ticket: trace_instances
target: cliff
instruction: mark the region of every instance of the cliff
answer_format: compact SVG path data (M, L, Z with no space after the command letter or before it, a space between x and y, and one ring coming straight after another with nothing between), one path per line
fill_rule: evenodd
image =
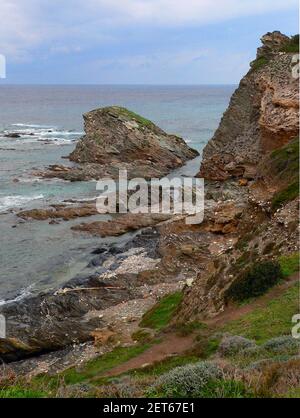
M263 46L258 48L256 60L251 63L251 68L247 74L241 81L238 88L235 92L216 132L205 148L199 176L213 180L223 180L234 177L244 177L248 179L254 178L257 172L257 166L265 154L274 149L279 148L288 142L297 135L299 127L298 113L299 105L298 79L293 77L294 54L285 51L296 50L297 37L290 38L276 31L265 35L261 38Z
M298 233L299 203L299 98L298 79L293 77L294 53L298 47L298 37L289 38L279 32L272 32L262 37L263 46L258 49L257 58L235 92L216 132L205 148L199 175L206 179L206 200L214 209L214 221L209 223L209 215L206 211L206 219L201 228L215 235L209 240L220 247L216 253L210 245L210 253L205 263L201 265L196 279L191 287L187 288L177 319L191 320L217 316L234 302L257 296L276 283L282 275L279 265L283 257L294 257L299 248ZM220 190L216 195L214 188ZM237 192L232 196L233 189Z

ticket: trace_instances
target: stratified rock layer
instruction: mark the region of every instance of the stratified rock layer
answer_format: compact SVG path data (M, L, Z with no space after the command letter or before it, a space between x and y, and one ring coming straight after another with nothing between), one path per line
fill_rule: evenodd
M162 177L167 174L173 169L181 166L187 161L197 156L198 152L190 148L183 139L175 135L170 135L166 133L150 121L122 107L113 106L91 111L84 115L85 136L79 141L75 149L69 156L70 160L79 164L74 167L51 167L45 176L52 177L59 177L69 180L82 180L97 179L107 176L118 179L119 170L126 169L128 173L128 178L142 177L147 179L157 177Z
M258 49L257 58L251 65L251 69L246 76L242 79L238 88L233 95L229 105L214 136L204 149L203 159L199 176L212 180L223 180L233 177L243 177L250 179L255 177L257 165L266 153L282 146L298 135L299 127L298 111L299 107L299 98L298 79L293 77L295 61L292 53L281 52L291 40L286 36L276 31L262 37L263 46Z

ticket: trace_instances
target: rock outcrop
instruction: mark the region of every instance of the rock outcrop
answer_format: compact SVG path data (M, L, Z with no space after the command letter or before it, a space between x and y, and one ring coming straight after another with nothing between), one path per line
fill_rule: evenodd
M251 63L251 68L247 75L242 79L238 88L233 95L229 105L214 136L204 149L203 159L199 176L212 180L223 180L233 177L243 177L247 179L253 179L257 172L257 166L267 152L282 146L298 135L299 127L299 98L298 79L293 77L293 67L295 63L292 53L283 52L293 40L277 31L262 37L263 46L258 49L256 60Z
M183 139L175 135L169 135L150 121L122 107L113 106L91 111L84 115L84 123L85 135L78 143L75 149L69 156L70 160L78 164L73 167L66 167L60 166L50 167L48 172L44 173L47 177L59 177L68 180L84 180L97 179L105 177L118 178L119 169L127 169L129 178L141 177L146 179L163 177L173 169L181 166L187 161L197 156L198 152L190 148Z

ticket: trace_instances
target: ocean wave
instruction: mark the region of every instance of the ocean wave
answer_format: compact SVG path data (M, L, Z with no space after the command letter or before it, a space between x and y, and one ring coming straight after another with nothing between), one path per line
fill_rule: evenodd
M11 125L11 129L7 129L1 132L0 133L0 137L6 139L6 135L14 133L20 136L16 138L10 138L10 142L14 141L31 143L39 141L44 141L48 143L57 145L74 142L78 140L84 133L83 131L74 130L68 129L59 129L58 127L52 126L29 124L16 123ZM14 129L13 127L17 127L19 129Z
M18 302L31 295L32 293L31 291L34 286L34 284L32 284L27 287L27 288L22 289L19 294L15 298L11 299L4 300L0 300L0 306L2 306L11 303Z
M36 128L54 128L53 126L47 125L30 124L19 123L15 123L11 125L14 126L21 127Z
M42 199L44 198L44 195L40 194L41 195L28 196L14 195L10 196L6 196L0 197L0 212L2 212L15 207L19 207L25 204L30 202L30 201Z

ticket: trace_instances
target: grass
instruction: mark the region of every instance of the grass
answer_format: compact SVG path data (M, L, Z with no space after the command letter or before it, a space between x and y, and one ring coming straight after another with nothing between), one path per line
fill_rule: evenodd
M286 278L299 271L299 253L297 252L286 256L280 256L279 258L279 262L281 269L283 277Z
M133 333L131 337L132 337L133 341L136 341L140 343L146 343L152 340L152 335L147 331L143 329L140 329Z
M188 364L195 363L200 360L197 356L189 355L185 355L183 356L175 356L159 362L154 363L154 364L141 369L133 370L130 374L135 377L158 376L159 376L167 372L176 367L182 366Z
M150 120L139 115L134 112L127 109L123 107L114 106L107 109L112 109L121 116L123 116L128 119L136 121L141 127L145 127L150 128L150 129L155 127L154 123L150 121Z
M149 328L157 330L160 330L168 325L180 303L182 300L183 296L182 292L175 292L175 293L168 295L164 297L151 309L144 315L140 324L141 327Z
M279 297L272 300L264 307L258 308L246 315L242 318L225 325L224 331L229 332L234 335L240 335L255 340L259 345L272 338L282 335L289 335L292 327L291 319L294 314L298 312L299 294L299 285L297 284L288 289L286 292Z
M45 392L40 390L35 390L27 388L20 386L13 386L4 389L0 389L0 398L43 398L48 396L49 395Z
M299 181L292 182L289 186L278 192L273 196L272 200L272 204L271 206L273 210L275 210L282 206L282 205L291 201L298 197L299 193Z
M69 385L85 382L98 377L100 381L102 375L107 371L137 356L150 347L150 344L145 344L143 345L138 345L127 347L120 347L116 348L111 352L105 354L84 364L84 366L80 368L70 368L54 377L49 377L46 375L41 375L33 379L32 382L35 385L46 385L49 389L55 389L60 382L64 382L64 384Z
M145 345L140 345L128 347L119 347L115 349L111 352L103 355L98 358L87 363L85 365L82 369L78 370L74 369L70 369L63 373L65 384L73 384L82 382L101 375L107 371L135 357L143 352L150 347L150 344L143 344Z

